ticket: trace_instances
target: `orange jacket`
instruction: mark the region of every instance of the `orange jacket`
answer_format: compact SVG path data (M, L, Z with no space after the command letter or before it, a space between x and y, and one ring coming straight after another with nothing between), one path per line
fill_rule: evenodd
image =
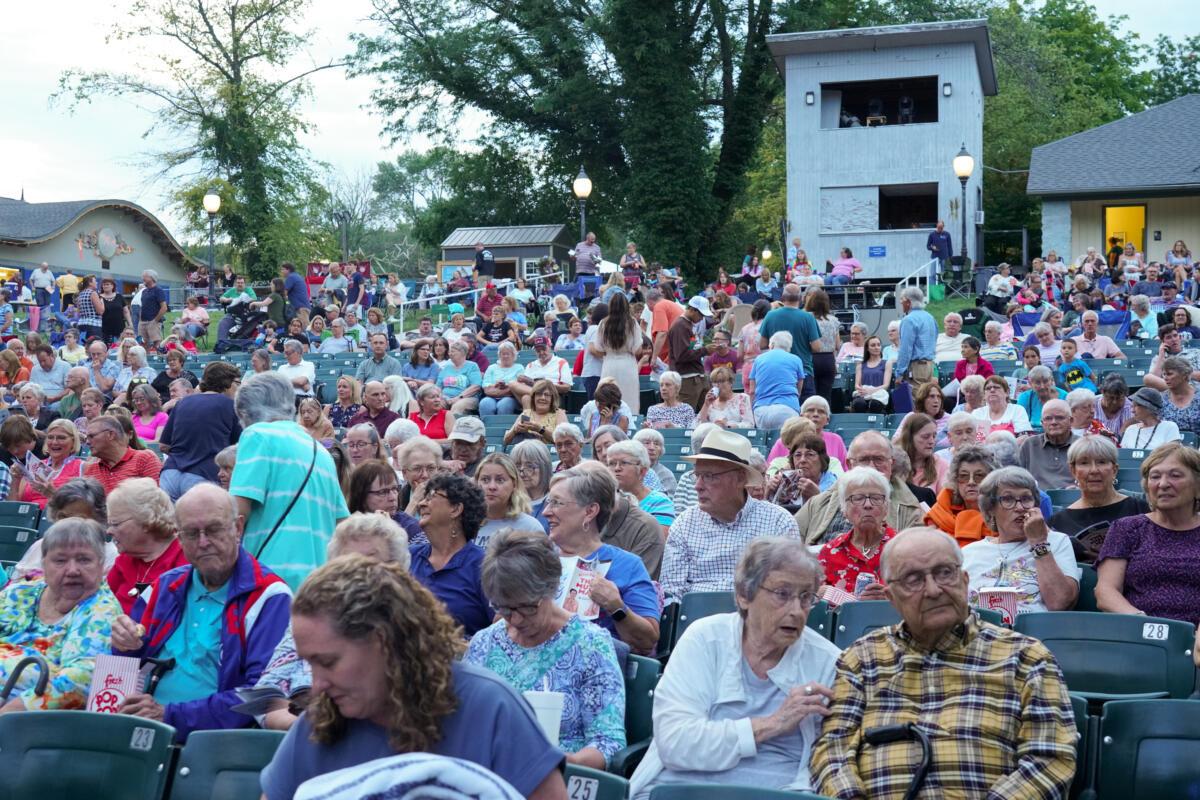
M989 536L995 536L994 532L987 528L979 510L952 503L953 489L945 488L939 492L935 506L928 512L925 518L926 524L936 527L953 536L961 547Z

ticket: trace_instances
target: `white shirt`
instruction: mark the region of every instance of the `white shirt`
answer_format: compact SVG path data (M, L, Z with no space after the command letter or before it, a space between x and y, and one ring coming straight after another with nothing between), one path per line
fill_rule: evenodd
M53 290L55 283L55 277L51 270L43 270L39 268L31 272L28 283L35 289L42 289Z
M452 327L447 328L443 331L442 335L446 340L449 345L464 338L473 338L474 336L468 327L464 325L462 329L457 331Z
M1041 597L1037 579L1036 559L1027 541L1000 543L998 537L989 537L962 547L963 568L969 575L969 603L977 606L979 589L999 586L1019 589L1018 613L1048 611ZM1051 553L1064 575L1079 581L1081 573L1075 558L1070 538L1058 531L1050 531L1047 540Z
M573 385L573 377L570 365L562 357L552 356L547 364L543 365L536 360L527 365L523 374L534 380L545 379L557 384Z
M295 395L305 397L312 396L312 391L315 381L315 366L312 362L302 361L295 366L285 363L277 367L277 371L291 381L295 378L302 377L307 378L309 382L309 390L306 391L294 386Z
M1172 421L1162 421L1148 429L1141 423L1131 424L1125 431L1122 437L1120 447L1126 449L1149 450L1167 443L1181 440L1182 436L1177 424Z
M938 335L935 348L935 362L948 362L952 361L956 362L962 359L961 344L967 338L967 334L961 332L956 336L950 336L944 333Z
M1004 413L999 419L992 420L990 408L986 404L972 412L972 416L985 422L987 426L984 435L998 429L1005 429L1004 425L1012 425L1013 433L1018 435L1032 430L1032 426L1024 408L1014 403L1008 403Z

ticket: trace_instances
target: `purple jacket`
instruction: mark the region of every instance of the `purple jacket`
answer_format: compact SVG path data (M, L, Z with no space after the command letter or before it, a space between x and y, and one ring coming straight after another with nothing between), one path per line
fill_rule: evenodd
M239 548L239 556L229 583L221 630L221 648L217 693L189 702L167 704L163 721L176 729L176 739L182 743L193 730L242 728L249 726L254 718L229 710L240 702L234 689L254 686L288 627L290 616L291 591L283 580L257 561L243 548ZM113 650L116 654L134 657L156 657L180 624L194 567L187 565L168 571L159 577L148 597L144 595L135 604L130 617L146 627L145 645L139 650L127 652Z

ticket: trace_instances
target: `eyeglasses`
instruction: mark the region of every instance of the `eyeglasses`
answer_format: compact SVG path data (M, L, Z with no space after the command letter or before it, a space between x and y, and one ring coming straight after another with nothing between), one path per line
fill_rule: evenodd
M712 482L724 475L741 471L738 469L731 469L718 472L694 472L694 476L696 484L703 482Z
M950 587L956 585L961 578L962 571L960 567L946 564L940 564L928 570L921 570L908 573L892 581L906 591L911 593L919 591L926 585L927 576L931 576L936 584L943 587Z
M420 475L429 475L435 473L439 467L433 465L421 464L421 465L402 466L402 472Z
M964 484L973 484L980 485L986 476L986 473L961 473L956 476L956 482Z
M563 501L556 498L548 498L543 505L543 510L548 509L552 510L575 504L575 501Z
M179 529L178 534L179 538L191 542L198 541L201 535L205 536L210 541L220 537L230 529L228 523L217 523L202 529Z
M855 457L852 459L855 465L881 466L891 463L893 459L891 456L879 455L876 456L866 455L865 456Z
M502 617L506 619L511 618L514 614L519 613L522 617L527 618L535 615L541 606L540 600L538 603L513 606L503 606L494 604L490 604L491 608Z
M375 496L381 496L398 495L400 492L400 487L396 485L393 485L385 488L372 490L368 490L368 494Z
M882 506L886 501L886 497L881 494L853 494L847 496L847 501L851 504L857 506Z
M1013 497L1015 496L1006 495L998 498L998 502L1004 509L1011 510L1019 506L1024 509L1031 509L1039 504L1039 499L1032 496Z
M793 601L799 600L801 607L805 609L810 609L816 602L816 595L810 592L802 592L798 593L783 589L774 589L765 587L761 587L762 591L767 592L775 606L779 608L784 608L790 605Z
M639 462L622 460L609 460L607 465L611 468L619 468L617 467L632 468L636 469L641 466Z
M819 455L816 451L808 450L797 450L792 455L794 459L802 461L814 460L819 459Z
M345 446L350 449L358 449L370 447L374 446L372 442L350 441L349 442L345 442Z
M517 471L520 476L531 476L540 472L540 468L538 466L530 464L522 464L517 466Z

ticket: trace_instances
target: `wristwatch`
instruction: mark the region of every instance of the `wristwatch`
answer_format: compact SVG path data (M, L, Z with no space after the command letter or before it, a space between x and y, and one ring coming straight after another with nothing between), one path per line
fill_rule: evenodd
M619 622L624 620L628 615L626 608L623 604L620 608L610 613L610 616L614 622Z
M1048 555L1051 553L1050 546L1044 542L1033 545L1032 550L1035 559L1039 559Z

